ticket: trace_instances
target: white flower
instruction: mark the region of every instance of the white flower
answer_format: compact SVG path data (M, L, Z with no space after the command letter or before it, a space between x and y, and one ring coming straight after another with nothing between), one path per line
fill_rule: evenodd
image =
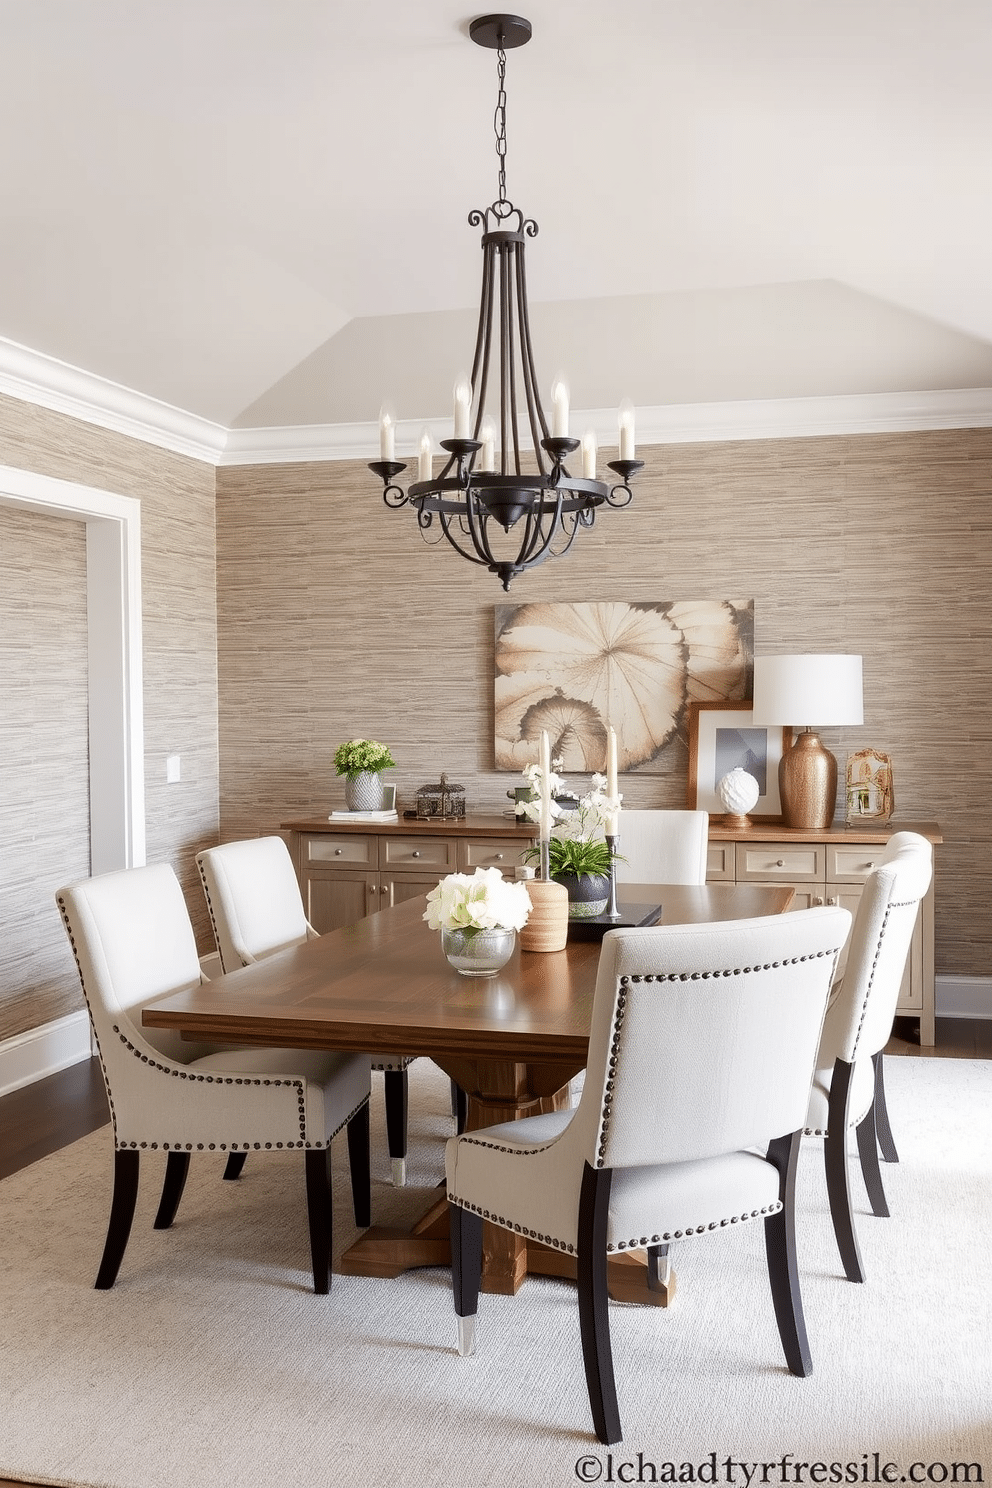
M477 868L473 875L455 873L447 876L427 894L428 907L423 917L431 929L483 929L502 928L518 930L526 923L531 909L531 902L524 882L506 881L497 868Z

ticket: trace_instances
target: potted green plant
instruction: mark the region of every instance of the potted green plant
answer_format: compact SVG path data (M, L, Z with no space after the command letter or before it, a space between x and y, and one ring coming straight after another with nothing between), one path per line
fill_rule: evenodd
M622 858L610 848L602 833L605 822L617 806L605 794L605 777L593 774L591 791L579 800L577 811L558 817L548 842L549 876L566 886L569 898L569 916L574 919L592 917L602 913L608 902L612 864ZM524 857L540 860L540 846L526 850Z
M374 740L354 739L338 746L334 756L334 763L337 774L346 776L346 804L350 811L373 811L382 809L383 793L380 770L396 766L388 746Z

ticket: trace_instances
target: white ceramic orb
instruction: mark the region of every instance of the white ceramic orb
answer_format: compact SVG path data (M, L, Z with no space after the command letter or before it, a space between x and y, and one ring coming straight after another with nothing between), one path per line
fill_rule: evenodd
M716 788L716 794L727 812L736 815L746 815L757 803L760 792L757 780L739 765L722 777Z

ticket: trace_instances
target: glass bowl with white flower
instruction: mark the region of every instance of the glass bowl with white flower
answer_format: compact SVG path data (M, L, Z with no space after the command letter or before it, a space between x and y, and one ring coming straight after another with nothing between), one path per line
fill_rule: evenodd
M440 931L443 951L452 967L464 976L492 976L503 966L513 953L517 930L524 926L530 913L531 903L525 883L506 880L497 868L477 868L472 875L456 873L447 876L427 894L427 909L423 917L431 929Z

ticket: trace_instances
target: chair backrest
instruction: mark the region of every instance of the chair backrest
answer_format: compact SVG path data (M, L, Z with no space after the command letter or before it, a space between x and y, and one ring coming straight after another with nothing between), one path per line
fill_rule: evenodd
M307 921L291 855L283 838L273 836L228 843L203 851L196 856L223 970L227 972L302 942L313 932Z
M200 985L202 979L194 935L179 881L170 865L161 864L100 875L57 890L56 898L75 957L108 1086L117 1065L135 1063L128 1044L141 1055L163 1055L184 1065L197 1057L198 1047L168 1030L144 1030L140 1024L140 1007L159 996Z
M572 1123L579 1148L593 1167L629 1167L696 1160L753 1147L764 1149L772 1139L803 1128L826 1002L837 959L851 925L851 913L840 907L825 907L781 915L721 923L610 931L603 940L594 1004L587 1071L582 1095Z
M869 873L857 906L845 970L827 1012L817 1066L831 1069L836 1057L851 1063L882 1050L891 1034L899 993L921 900L925 897L932 878L932 846L926 839L912 832L898 832L889 841L878 865Z
M708 813L704 811L674 810L622 810L619 822L619 851L623 860L617 863L617 883L663 883L692 885L705 883L708 839Z

